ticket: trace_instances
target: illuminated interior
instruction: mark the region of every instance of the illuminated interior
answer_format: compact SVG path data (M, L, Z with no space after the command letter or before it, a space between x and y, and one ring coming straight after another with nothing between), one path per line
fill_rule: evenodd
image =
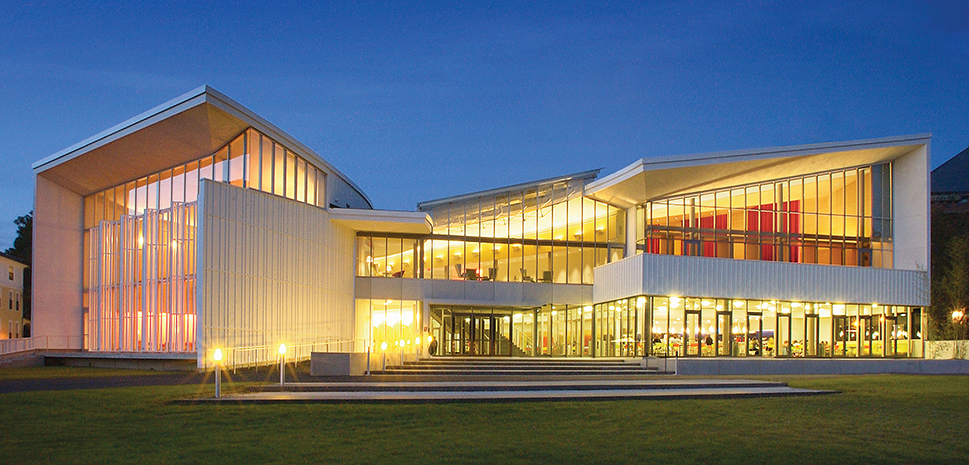
M638 208L639 223L644 225L638 235L638 249L646 253L853 266L892 268L891 164L884 164L845 170L841 170L652 201Z
M808 357L851 358L856 357L906 357L921 344L921 308L873 304L850 304L826 302L799 302L772 300L723 299L668 296L640 297L647 309L648 320L638 323L644 334L650 334L650 339L642 341L653 356ZM602 305L615 306L616 302Z
M404 354L418 354L426 342L421 340L420 319L421 303L417 301L380 299L357 299L356 304L358 326L356 332L357 339L362 340L372 353L390 352L397 355Z
M325 205L324 174L289 150L253 129L248 129L212 155L123 184L85 197L85 255L84 296L86 311L86 349L96 351L193 352L196 344L196 230L198 189L200 178L263 191L313 205Z
M539 282L591 284L593 267L623 258L626 211L582 196L585 182L595 176L593 172L585 177L572 177L422 204L418 207L432 216L433 232L427 236L395 236L362 234L358 237L357 276L520 282Z

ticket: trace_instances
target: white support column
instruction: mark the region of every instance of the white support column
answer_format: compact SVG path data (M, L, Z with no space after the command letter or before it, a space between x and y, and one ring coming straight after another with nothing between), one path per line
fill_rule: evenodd
M637 238L637 207L635 206L626 209L626 227L625 250L625 257L630 257L636 255L637 246L636 242Z

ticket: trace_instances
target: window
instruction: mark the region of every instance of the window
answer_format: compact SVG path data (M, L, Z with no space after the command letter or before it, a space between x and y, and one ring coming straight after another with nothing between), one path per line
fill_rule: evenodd
M8 279L11 281L15 280L14 279L14 269L12 266L8 266Z
M12 310L13 309L14 293L13 291L9 291L9 298L8 309Z
M649 253L834 265L891 268L892 247L891 188L891 164L881 164L763 182L712 191L698 192L681 197L651 200L642 205L642 231L637 238L637 248Z
M15 310L20 311L21 294L18 292L16 295L15 306Z

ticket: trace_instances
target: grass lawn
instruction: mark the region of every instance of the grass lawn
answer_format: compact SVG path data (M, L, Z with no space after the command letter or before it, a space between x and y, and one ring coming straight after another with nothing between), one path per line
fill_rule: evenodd
M169 375L174 373L154 370L136 370L101 368L78 368L62 366L45 366L43 367L0 368L0 380L41 379L66 378L88 378L112 376L136 376Z
M634 461L697 463L887 463L938 462L965 463L969 457L969 377L875 376L789 378L791 386L841 390L842 394L813 397L723 400L568 402L399 405L330 405L318 404L270 405L171 405L169 400L211 394L212 385L150 387L0 394L0 461L15 463L52 462L100 463L123 462L207 463L324 462L355 463L630 463ZM226 383L223 388L240 389L247 385Z

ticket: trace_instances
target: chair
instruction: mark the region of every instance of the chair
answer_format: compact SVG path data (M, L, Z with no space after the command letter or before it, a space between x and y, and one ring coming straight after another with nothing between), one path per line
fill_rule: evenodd
M476 269L469 268L465 269L465 279L468 280L477 280L477 269Z
M534 279L528 276L527 272L525 268L520 268L522 282L534 282Z
M551 283L552 281L552 271L543 271L543 275L541 281L541 282L546 283Z
M489 268L488 275L488 280L495 281L497 278L497 271L499 271L495 268Z

